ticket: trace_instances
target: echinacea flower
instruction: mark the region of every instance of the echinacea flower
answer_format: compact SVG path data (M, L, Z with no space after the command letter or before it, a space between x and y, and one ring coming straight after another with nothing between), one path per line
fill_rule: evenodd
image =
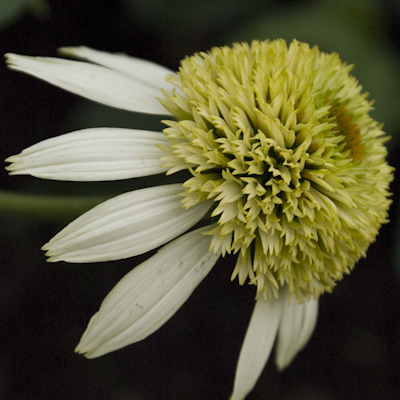
M381 225L387 222L392 171L386 162L385 135L379 124L370 117L371 104L350 72L351 67L341 62L337 54L326 54L294 40L288 47L282 39L212 49L184 59L177 73L152 63L119 54L110 54L82 47L60 49L62 54L92 63L7 54L8 66L100 103L130 111L166 115L164 133L112 128L86 129L43 141L8 159L10 174L30 174L39 178L88 181L114 180L187 170L191 177L183 183L148 188L120 195L99 205L72 222L44 246L50 261L87 262L114 260L138 255L170 242L149 259L131 271L114 287L90 322L77 348L89 358L97 357L143 339L156 330L175 313L222 255L233 254L237 259L232 275L242 285L247 281L256 287L256 303L240 355L231 400L243 399L255 385L276 340L276 363L279 369L285 368L309 340L316 322L318 298L323 292L331 292L337 281L350 272L374 240ZM187 233L198 222L200 228Z

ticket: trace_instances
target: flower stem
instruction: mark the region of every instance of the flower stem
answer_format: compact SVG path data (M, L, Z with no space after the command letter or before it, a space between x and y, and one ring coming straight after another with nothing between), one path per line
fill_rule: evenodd
M75 218L92 208L96 205L113 196L114 195L104 196L57 196L43 195L23 194L11 191L0 190L0 215L15 215L46 222L64 222Z

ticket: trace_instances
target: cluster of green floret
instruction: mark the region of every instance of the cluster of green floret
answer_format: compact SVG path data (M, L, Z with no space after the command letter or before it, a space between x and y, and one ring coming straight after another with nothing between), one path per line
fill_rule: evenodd
M349 74L351 67L341 62L337 54L326 54L294 40L288 47L284 40L246 43L231 47L213 48L210 52L196 54L183 60L177 76L168 77L177 88L171 96L166 94L162 104L176 117L176 121L163 121L168 126L163 132L172 144L161 148L168 153L162 160L171 173L186 169L193 176L184 183L183 203L185 208L211 198L214 202L212 216L215 222L208 234L213 235L212 249L237 255L237 263L232 275L241 285L248 279L265 298L278 297L279 288L286 285L299 302L332 290L337 280L348 274L374 240L381 225L387 221L387 211L390 203L389 184L392 179L392 169L385 161L387 151L383 144L387 139L379 124L369 116L371 106L354 77Z

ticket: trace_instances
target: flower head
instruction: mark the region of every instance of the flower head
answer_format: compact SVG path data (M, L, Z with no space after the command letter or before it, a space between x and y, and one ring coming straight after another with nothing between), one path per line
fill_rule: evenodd
M279 368L284 368L307 342L315 325L318 296L331 290L344 274L348 274L374 240L381 225L387 221L392 170L386 162L385 136L379 124L370 117L371 104L350 72L351 67L341 62L337 54L327 54L296 41L287 46L283 39L217 48L184 59L177 74L150 63L120 55L112 55L81 47L62 50L65 54L91 61L100 65L56 59L45 59L8 55L10 68L31 74L61 87L105 104L134 111L170 115L163 133L105 128L78 131L39 143L8 159L11 174L28 173L42 178L76 180L109 180L188 170L191 177L183 183L139 190L119 196L96 207L73 222L44 246L50 261L92 262L130 257L155 248L179 236L208 215L210 222L199 229L176 239L130 273L113 289L91 321L77 350L95 357L142 339L160 327L179 307L213 266L220 255L237 254L232 280L237 276L241 286L247 279L256 286L258 299L240 356L232 399L243 399L254 385L278 336L276 361Z
M213 235L212 248L240 254L233 276L238 275L241 284L247 276L267 298L278 297L278 289L286 285L299 301L331 290L337 280L350 271L374 239L382 223L386 222L388 205L388 184L391 179L391 170L385 162L386 149L382 144L386 139L378 124L368 116L371 106L354 77L349 74L350 67L342 63L337 54L320 53L316 47L310 49L308 45L294 41L288 49L283 39L271 42L256 42L212 49L209 53L197 54L182 61L179 76L168 79L184 93L168 95L162 103L178 120L164 122L170 127L163 131L173 146L161 146L169 155L163 158L172 173L183 168L191 170L193 177L185 182L184 205L188 208L209 198L214 201L212 216L219 216L217 224L208 234Z

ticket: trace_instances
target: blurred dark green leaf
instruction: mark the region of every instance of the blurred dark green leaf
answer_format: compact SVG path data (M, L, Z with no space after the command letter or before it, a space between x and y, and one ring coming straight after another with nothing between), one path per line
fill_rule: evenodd
M23 15L26 10L27 6L28 0L0 0L0 28L4 28L9 25L15 22L19 18Z
M162 28L168 28L173 27L178 31L200 28L204 29L208 29L236 14L246 8L246 4L240 0L223 0L219 1L207 0L200 1L194 0L190 0L183 2L179 0L151 0L147 1L133 0L125 0L126 6L141 18L151 23L155 23Z
M42 195L22 194L17 192L0 190L0 214L7 216L18 216L40 221L45 222L68 222L78 217L85 212L102 202L112 197L111 195L105 196L54 196Z
M27 0L28 6L30 11L35 17L39 19L46 18L50 16L50 6L47 0Z
M200 0L150 0L146 1L138 0L123 0L130 15L130 18L150 30L156 30L160 35L162 42L172 57L177 56L181 58L195 51L206 50L209 43L215 43L213 39L231 27L236 25L238 21L258 14L259 10L270 4L273 0L253 0L249 1L237 0Z
M28 11L32 12L37 18L43 18L48 16L50 12L49 5L46 0L0 0L0 29L3 29L17 21L20 18Z

